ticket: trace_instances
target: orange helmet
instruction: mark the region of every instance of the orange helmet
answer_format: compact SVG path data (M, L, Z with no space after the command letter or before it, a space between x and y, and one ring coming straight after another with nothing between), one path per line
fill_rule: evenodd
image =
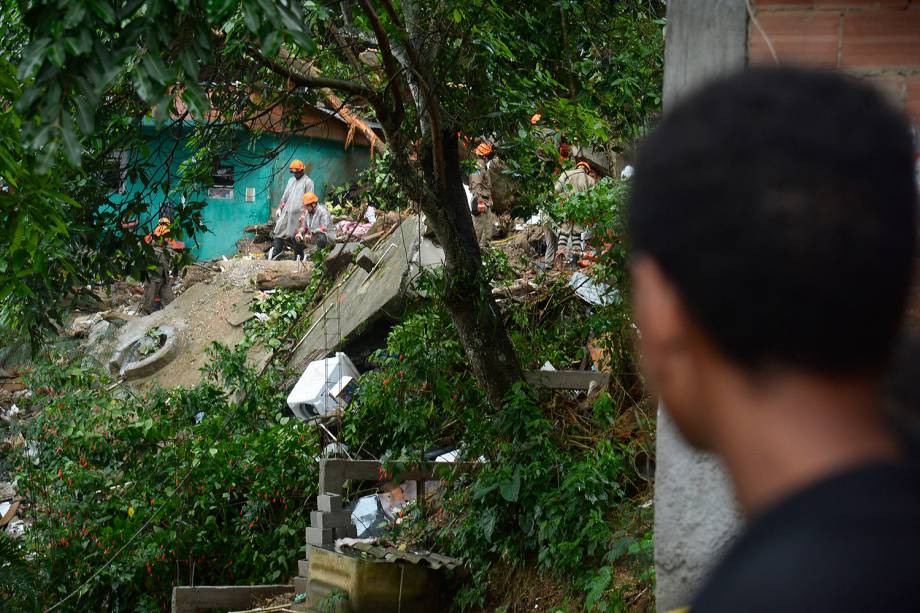
M291 162L290 167L290 172L300 171L304 171L305 167L303 161L296 159Z
M311 192L306 192L303 196L303 204L306 205L318 202L318 197L315 193Z
M475 150L476 154L482 156L486 156L492 153L493 149L492 145L488 143L484 142L478 145Z
M170 231L170 220L166 217L160 218L156 227L153 234L157 237L160 237L166 234Z

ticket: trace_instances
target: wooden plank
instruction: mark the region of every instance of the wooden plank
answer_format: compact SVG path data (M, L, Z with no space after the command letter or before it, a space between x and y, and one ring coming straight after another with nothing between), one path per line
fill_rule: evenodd
M205 610L218 608L225 609L245 609L252 608L256 600L266 599L285 594L293 594L295 589L293 585L273 585L229 586L177 586L173 588L172 603L172 613L194 613Z
M593 382L597 388L605 388L610 382L610 374L593 371L529 371L524 374L525 381L532 386L548 389L588 390Z

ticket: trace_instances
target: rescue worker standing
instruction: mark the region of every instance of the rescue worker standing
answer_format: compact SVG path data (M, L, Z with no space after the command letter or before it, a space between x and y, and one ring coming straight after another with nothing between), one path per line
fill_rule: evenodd
M324 205L319 203L316 194L311 191L303 195L302 200L304 209L303 214L299 219L300 225L295 234L294 239L295 249L299 249L302 256L305 245L314 245L318 248L322 248L335 241L336 231L330 213Z
M303 254L302 248L294 238L299 226L299 219L302 212L301 204L305 193L314 192L314 183L305 173L304 162L294 159L290 165L291 176L283 193L276 213L277 219L273 232L273 243L269 255L269 259L277 259L283 251L286 244L292 246L298 259L302 258Z
M550 223L545 230L546 251L544 260L547 265L551 265L556 257L557 249L566 255L577 255L584 251L585 229L573 222L564 220L558 230L558 235ZM576 193L588 190L596 184L597 180L588 163L584 161L579 161L574 169L562 171L555 183L555 194L564 201Z
M469 184L473 199L470 207L473 215L481 214L492 209L492 189L489 169L491 162L490 157L493 152L493 146L486 142L482 142L475 149L476 172L472 173L469 178Z
M168 217L161 217L153 232L146 235L144 241L153 246L157 257L157 269L148 273L145 283L142 309L149 314L171 303L174 298L171 276L172 258L172 250L185 247L182 243L173 240L170 235L171 231L170 221Z

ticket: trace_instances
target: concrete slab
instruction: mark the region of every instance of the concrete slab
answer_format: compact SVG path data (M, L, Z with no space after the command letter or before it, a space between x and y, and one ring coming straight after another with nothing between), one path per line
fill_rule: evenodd
M200 368L208 363L207 349L215 340L232 347L244 339L243 322L252 316L249 306L255 293L252 283L259 272L269 271L281 274L294 273L304 264L292 261L274 261L234 259L219 263L224 270L210 280L194 284L163 309L152 314L129 321L117 332L112 349L131 338L143 334L151 328L167 325L174 327L179 341L178 354L160 370L131 382L132 387L142 390L158 385L165 387L194 386L201 381ZM261 367L272 353L266 347L258 346L250 349L248 362L250 366Z
M377 243L372 253L377 262L369 271L353 265L345 272L345 277L330 290L323 301L313 312L311 326L297 345L289 364L294 371L302 372L310 361L331 353L350 337L382 317L397 313L400 309L413 278L411 272L413 263L417 258L422 242L420 232L424 227L417 216L410 216L390 235ZM435 266L436 250L426 247L426 261Z

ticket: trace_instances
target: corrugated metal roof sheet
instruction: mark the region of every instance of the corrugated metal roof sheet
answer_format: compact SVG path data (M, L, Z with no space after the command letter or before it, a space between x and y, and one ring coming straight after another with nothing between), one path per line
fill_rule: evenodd
M426 566L435 570L443 568L450 570L462 566L462 562L457 559L428 551L420 550L415 551L406 549L404 550L394 546L360 542L344 545L342 549L354 549L376 559L389 562L403 561L418 565Z

